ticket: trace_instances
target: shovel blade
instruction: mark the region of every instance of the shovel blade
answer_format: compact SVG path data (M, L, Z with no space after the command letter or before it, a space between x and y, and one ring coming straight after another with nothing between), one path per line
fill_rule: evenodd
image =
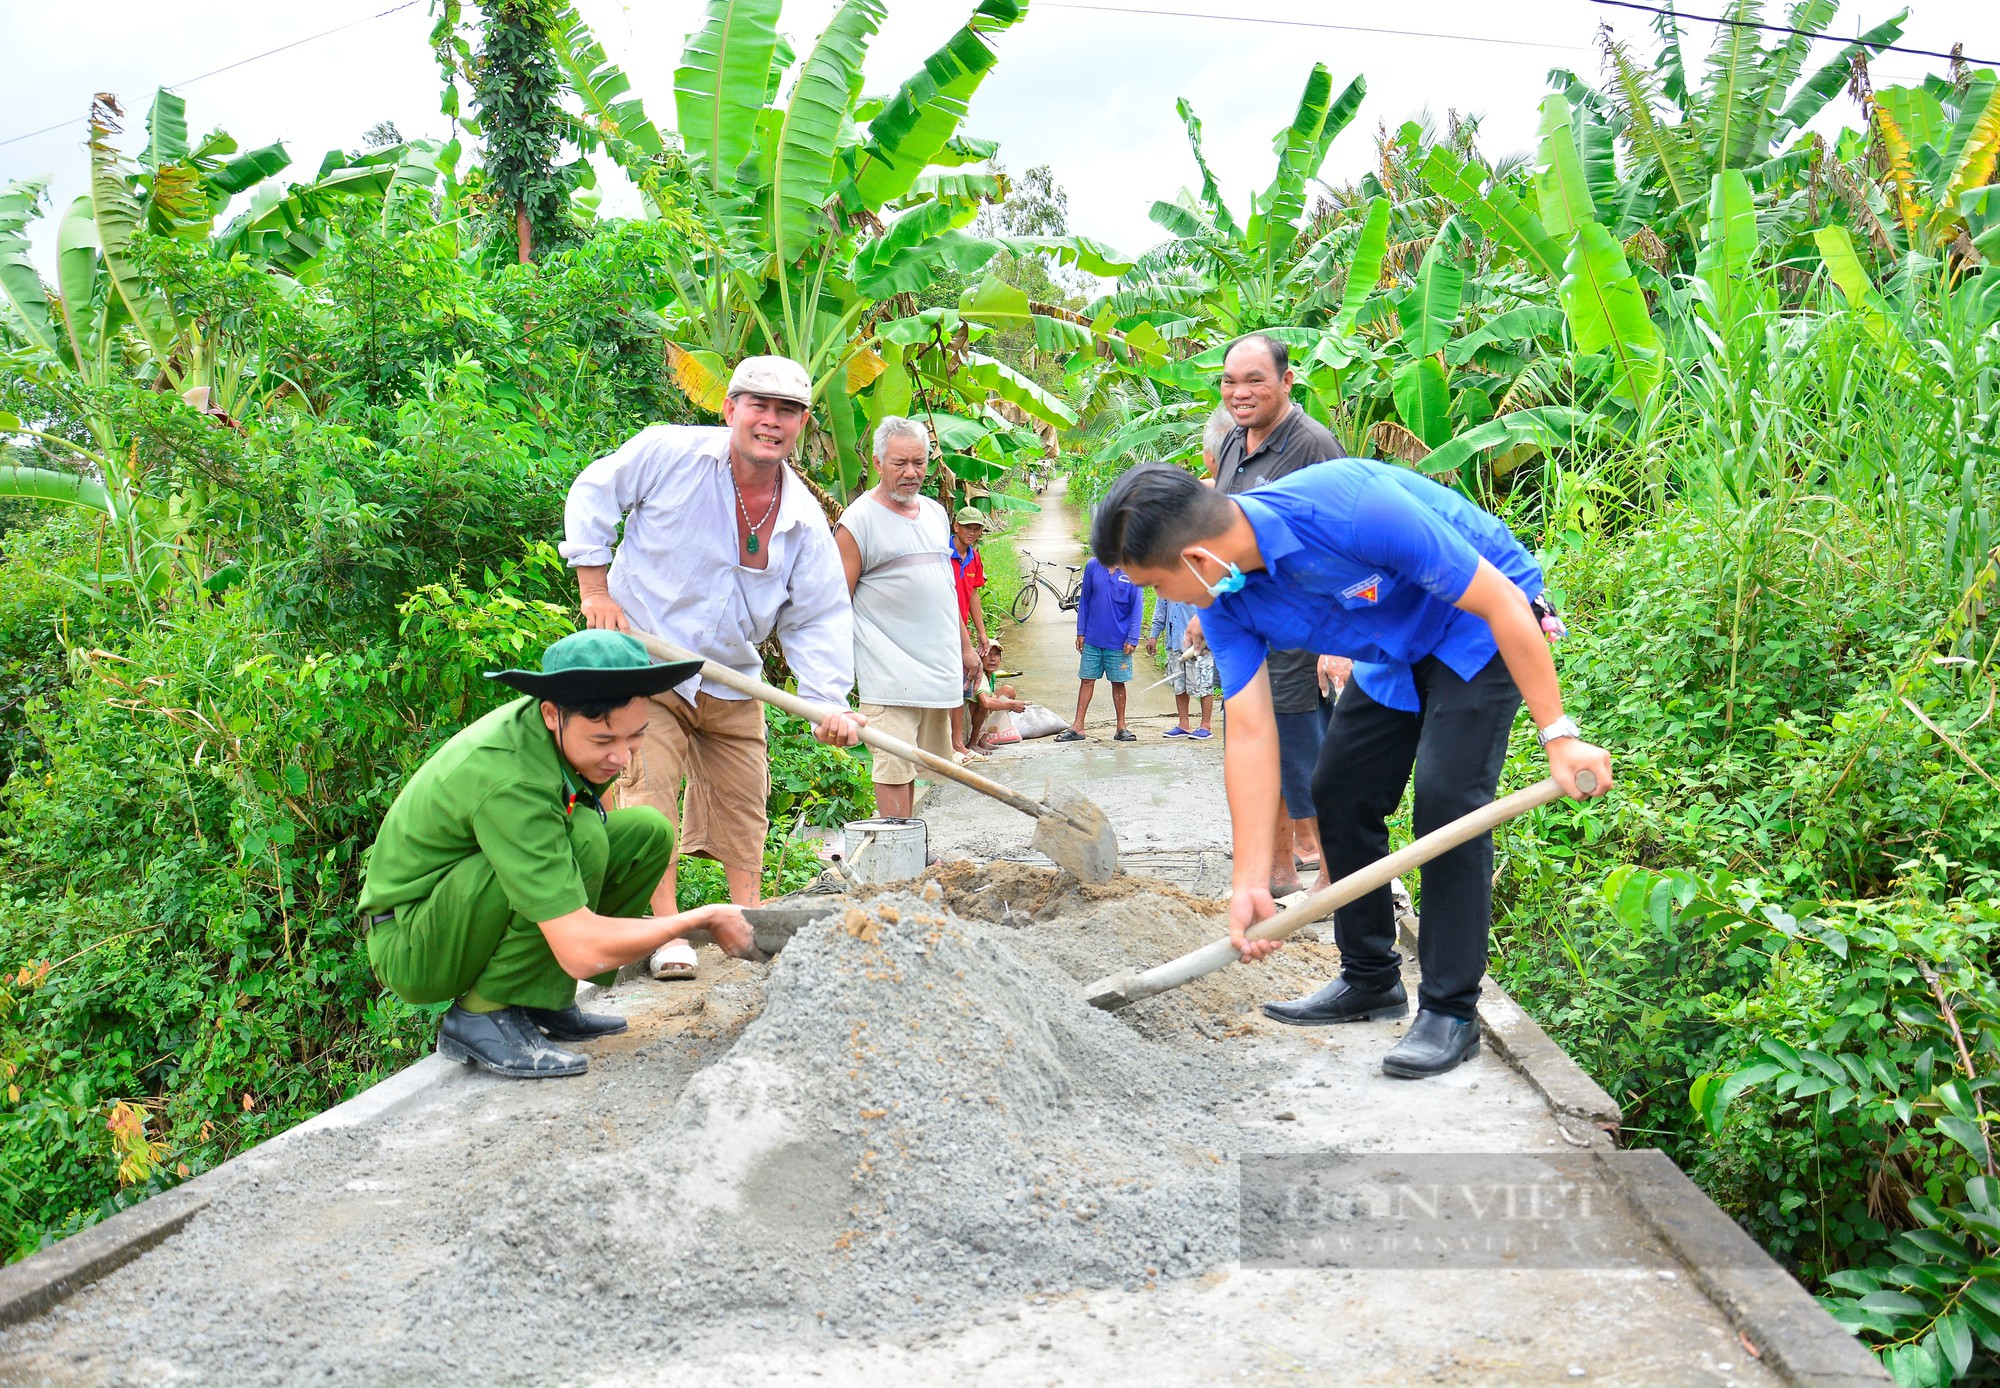
M1117 868L1117 841L1109 821L1102 809L1071 786L1052 780L1047 783L1044 801L1054 812L1038 818L1030 845L1082 882L1101 885L1112 880Z

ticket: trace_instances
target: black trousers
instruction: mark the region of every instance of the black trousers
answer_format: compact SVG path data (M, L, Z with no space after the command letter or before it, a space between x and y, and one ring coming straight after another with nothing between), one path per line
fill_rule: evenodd
M1389 853L1388 817L1396 811L1414 769L1414 831L1419 837L1493 800L1521 695L1498 655L1468 682L1435 657L1424 658L1413 671L1422 711L1414 714L1383 707L1350 681L1335 707L1313 778L1313 797L1330 881L1362 868ZM1420 1007L1467 1020L1473 1019L1488 958L1494 848L1490 832L1461 845L1421 868ZM1398 980L1402 958L1396 950L1391 890L1385 887L1337 911L1334 926L1344 979L1359 989L1387 989Z

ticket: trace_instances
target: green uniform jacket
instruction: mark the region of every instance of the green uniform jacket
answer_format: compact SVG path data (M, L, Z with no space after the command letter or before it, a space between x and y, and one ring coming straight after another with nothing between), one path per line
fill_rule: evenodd
M359 908L365 918L425 899L448 872L474 853L484 855L513 910L531 922L548 921L591 904L585 884L601 881L609 854L605 823L589 795L573 801L571 791L589 789L566 766L533 698L523 696L482 717L455 735L414 774L389 810L369 856Z

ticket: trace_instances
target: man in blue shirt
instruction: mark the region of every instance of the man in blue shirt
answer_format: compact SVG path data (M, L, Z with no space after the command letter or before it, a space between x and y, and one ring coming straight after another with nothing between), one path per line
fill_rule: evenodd
M1558 784L1578 799L1577 773L1591 771L1600 795L1612 783L1609 755L1584 742L1563 709L1557 675L1529 598L1542 590L1539 567L1509 529L1462 496L1408 470L1368 460L1341 458L1250 492L1226 498L1178 468L1147 464L1125 473L1099 507L1091 538L1095 556L1168 599L1195 603L1220 670L1229 725L1224 764L1235 846L1230 931L1246 962L1278 948L1275 941L1245 942L1244 930L1276 912L1265 877L1280 766L1265 650L1297 647L1354 659L1352 684L1336 705L1312 785L1329 881L1388 854L1388 822L1414 772L1414 831L1423 835L1493 799L1514 714L1525 698ZM1478 1049L1477 1006L1491 916L1492 841L1486 834L1423 867L1419 1011L1406 1036L1383 1060L1386 1074L1411 1078L1444 1073ZM1407 1013L1388 887L1335 914L1342 977L1307 998L1263 1007L1276 1020L1307 1026L1401 1017Z
M1115 573L1093 558L1087 560L1081 582L1076 641L1080 657L1077 713L1071 728L1053 739L1060 742L1082 741L1085 717L1098 677L1109 678L1116 720L1115 741L1136 741L1136 736L1126 726L1126 686L1132 678L1132 654L1139 643L1144 594L1123 573Z

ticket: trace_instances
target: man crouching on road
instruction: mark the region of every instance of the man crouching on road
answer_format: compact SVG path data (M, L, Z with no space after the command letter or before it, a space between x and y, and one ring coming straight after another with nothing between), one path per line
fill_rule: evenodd
M1266 647L1350 656L1354 680L1335 707L1312 783L1327 876L1333 881L1388 854L1388 821L1414 772L1414 832L1420 836L1493 801L1511 726L1524 699L1537 725L1552 774L1568 796L1582 798L1577 774L1589 770L1601 795L1612 783L1609 755L1585 742L1564 710L1557 674L1529 597L1542 585L1536 561L1505 526L1461 495L1409 470L1362 459L1335 459L1240 495L1225 496L1177 468L1147 464L1125 473L1100 504L1091 536L1095 557L1170 600L1195 603L1222 677L1228 722L1224 770L1235 846L1230 932L1245 961L1277 949L1277 941L1246 942L1245 930L1276 912L1267 882L1280 763ZM1416 1078L1448 1072L1478 1048L1477 1003L1487 960L1494 851L1487 833L1433 859L1422 868L1419 1014L1382 1064L1391 1076ZM1318 1025L1396 1018L1408 1012L1388 886L1336 912L1341 977L1307 999L1264 1004L1265 1015L1293 1025Z
M752 936L739 907L718 904L664 917L647 917L648 902L671 858L675 830L663 813L645 806L606 811L598 797L618 778L646 736L653 696L685 680L699 668L694 663L654 664L632 635L589 629L561 639L544 651L541 671L507 670L486 676L527 693L462 729L420 767L394 801L370 852L360 905L370 963L384 984L409 1004L454 1001L439 1027L438 1053L512 1079L580 1075L587 1058L553 1043L590 1040L626 1030L624 1019L583 1013L575 1004L577 979L609 980L620 966L647 957L663 943L705 928L726 952L749 954Z

